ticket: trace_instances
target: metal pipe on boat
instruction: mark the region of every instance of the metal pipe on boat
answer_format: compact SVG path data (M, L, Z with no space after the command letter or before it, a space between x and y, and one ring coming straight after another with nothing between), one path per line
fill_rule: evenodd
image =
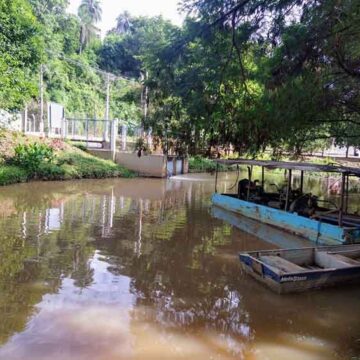
M292 169L289 169L288 177L288 181L286 193L286 194L285 211L288 211L289 203L289 197L291 188L292 176Z
M345 201L345 214L349 213L348 212L348 208L349 192L349 174L347 174L346 179L346 183L345 198L346 196Z
M301 170L300 184L300 188L301 194L303 193L303 186L304 176L304 172L305 171Z
M217 193L217 187L218 173L218 169L219 165L220 164L216 163L216 167L215 178L215 193Z
M251 186L252 172L253 166L249 166L251 167L248 167L248 182L247 197L247 201L249 201L250 191Z
M339 214L339 225L341 228L343 221L344 203L345 189L345 177L346 177L345 173L342 173L341 190L341 198Z

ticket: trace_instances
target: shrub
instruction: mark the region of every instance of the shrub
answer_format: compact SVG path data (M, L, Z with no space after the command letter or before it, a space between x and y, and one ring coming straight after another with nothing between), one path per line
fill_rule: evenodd
M74 165L75 163L75 161L73 157L69 156L63 156L62 158L58 159L57 164L59 166L61 166L65 164L70 165Z
M58 164L54 164L49 162L44 162L39 165L39 166L37 170L37 176L42 179L45 180L62 180L66 179L66 173L64 169L60 166Z
M20 144L15 147L15 155L10 162L25 169L29 172L30 175L36 175L40 165L43 163L49 163L53 160L54 156L54 152L52 148L45 144L34 143L29 145Z
M22 182L26 182L28 178L28 174L27 174L26 170L23 169L16 166L2 165L0 167L0 185L8 185L14 183Z
M195 155L197 156L190 157L189 160L189 168L190 172L215 172L217 167L216 162L210 159L202 157L203 156ZM233 167L220 164L219 163L218 170L219 171L233 171L234 169Z

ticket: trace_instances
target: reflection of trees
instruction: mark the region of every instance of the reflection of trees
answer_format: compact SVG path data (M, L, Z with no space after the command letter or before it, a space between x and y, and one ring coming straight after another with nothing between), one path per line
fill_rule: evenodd
M96 244L103 249L103 244L95 242L96 238L114 238L112 224L115 213L125 218L137 210L137 203L125 198L115 198L113 192L113 181L104 181L100 182L64 183L47 183L44 188L37 183L32 183L7 189L0 189L0 202L8 204L6 209L0 207L0 344L15 332L23 329L29 316L33 313L35 306L46 293L56 292L61 284L62 278L67 277L74 280L74 286L84 288L92 285L94 273L89 260L93 256ZM50 209L60 209L55 232L49 226ZM136 221L129 231L129 242L132 252L134 248L134 231L137 227Z
M137 310L134 314L134 320L146 320L157 323L164 329L175 330L180 327L186 332L201 331L214 331L236 341L228 349L236 353L242 351L237 347L238 341L250 340L253 335L249 326L249 316L241 304L241 297L236 290L236 281L239 271L237 263L222 264L218 267L213 258L217 248L228 245L231 233L231 227L216 220L209 226L209 217L203 215L209 204L196 201L185 194L175 194L176 200L168 193L161 203L152 202L146 207L144 203L133 201L132 211L114 220L114 238L106 239L106 245L102 250L103 255L107 255L106 261L110 263L109 272L127 274L132 278L131 291L137 295ZM133 250L137 235L134 231L138 225L138 218L142 216L142 250L140 254Z
M12 333L22 331L28 318L33 312L34 307L41 299L44 294L54 292L59 288L63 275L75 279L75 286L84 287L92 283L92 271L89 267L88 260L95 250L89 240L91 232L91 228L79 222L66 219L59 230L51 233L44 233L45 219L36 212L28 213L27 237L20 232L23 213L0 220L0 340L3 344Z
M234 235L231 227L207 215L209 204L207 189L203 184L172 188L161 197L153 200L124 196L119 188L114 189L110 186L102 189L101 181L96 187L88 185L88 189L65 184L63 189L58 185L44 197L35 191L34 196L26 195L29 191L21 191L18 195L8 194L10 212L5 212L0 218L0 342L4 343L10 335L23 329L27 320L44 294L58 291L63 277L72 278L76 287L84 288L93 284L94 272L89 261L97 249L102 259L109 264L107 270L116 275L126 275L131 277L131 291L136 297L136 308L133 314L133 321L157 323L165 333L176 332L179 328L186 334L214 333L223 335L229 351L240 357L243 348L239 344L253 340L255 329L257 337L270 344L285 331L287 335L298 335L305 329L321 339L325 320L333 327L344 318L351 318L352 303L348 306L339 291L338 305L333 312L320 310L316 314L325 314L332 319L325 319L325 315L315 315L308 310L316 305L319 309L328 302L319 295L288 297L279 297L247 277L241 277L238 263L225 261L216 255L231 248L231 240ZM52 230L46 218L49 209L61 207L62 213L57 230ZM244 250L250 244L245 241L241 245ZM5 194L0 191L0 200L5 198ZM24 189L30 190L27 184Z

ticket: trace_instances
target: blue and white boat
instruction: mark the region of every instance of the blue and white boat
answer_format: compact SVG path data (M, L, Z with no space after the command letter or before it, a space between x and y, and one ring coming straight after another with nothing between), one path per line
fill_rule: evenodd
M297 292L349 283L359 282L360 278L360 245L337 245L333 246L314 247L295 249L284 249L255 251L239 254L240 262L244 271L279 294Z
M248 169L248 178L240 180L237 184L236 193L217 193L218 170L216 171L215 192L212 196L213 205L229 211L279 228L292 233L319 244L348 244L360 242L360 217L355 214L348 213L348 202L349 176L360 177L360 169L356 168L315 164L300 162L286 162L264 161L244 159L234 159L232 160L217 160L217 164L232 165L246 165ZM331 207L320 206L320 200L310 193L304 193L303 188L304 172L323 172L341 175L340 196L340 205ZM274 192L266 192L264 188L265 183L264 174L266 169L277 169L285 169L287 178L287 184L284 188ZM262 181L252 180L253 166L260 166L262 170ZM292 171L300 171L300 185L297 189L293 188Z

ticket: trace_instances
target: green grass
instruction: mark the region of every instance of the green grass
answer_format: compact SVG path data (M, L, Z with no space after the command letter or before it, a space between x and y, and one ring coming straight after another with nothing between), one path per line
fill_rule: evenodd
M58 153L54 160L50 162L44 162L40 164L36 170L36 174L32 173L27 169L19 166L3 164L0 164L0 185L7 185L15 183L24 182L34 179L39 180L64 180L90 178L98 179L102 178L119 177L130 178L135 176L135 173L109 160L105 160L91 155L78 149L71 151L66 151Z
M8 185L13 183L26 182L28 179L28 175L27 171L17 166L7 165L0 165L0 185Z
M43 163L39 168L37 173L38 178L45 180L63 180L89 178L98 178L121 177L130 178L135 176L135 174L129 170L122 167L109 160L101 159L79 150L75 152L66 153L59 155L53 163Z
M72 153L67 153L59 157L58 162L58 166L63 170L66 177L79 178L96 178L119 177L129 178L136 176L133 172L108 160L101 159L81 151L79 151Z

